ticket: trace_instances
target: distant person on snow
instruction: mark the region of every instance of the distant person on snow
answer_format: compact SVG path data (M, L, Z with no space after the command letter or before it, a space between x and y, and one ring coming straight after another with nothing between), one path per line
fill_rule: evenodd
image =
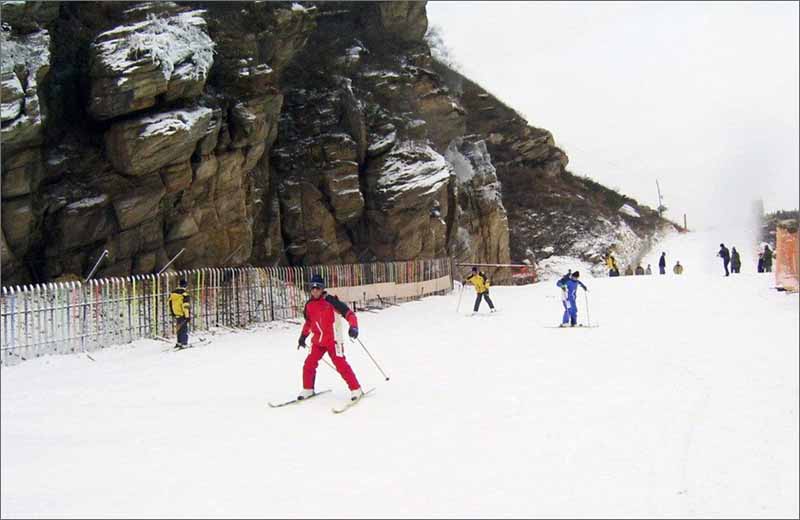
M652 265L648 264L646 269L645 272L646 275L652 275L652 271L651 266Z
M731 273L740 273L741 261L740 256L738 252L735 247L732 247L731 254Z
M619 270L615 258L610 252L606 260L606 264L609 270L609 277L619 276Z
M682 265L681 265L679 261L677 261L675 266L673 268L673 273L677 275L678 275L682 274L684 269Z
M645 273L644 269L640 266L642 265L637 265L637 266L635 270L635 275L644 275Z
M772 272L773 253L769 246L770 245L765 244L764 249L763 255L764 265L764 272Z
M764 264L763 253L759 253L758 257L757 272L759 273L763 273L764 271Z
M188 332L191 315L190 310L190 297L187 292L187 280L181 279L178 287L171 292L168 300L170 313L176 323L174 323L177 339L175 348L180 349L188 347L189 341Z
M490 312L495 312L496 310L489 296L489 292L490 282L485 273L478 271L477 267L472 267L471 273L465 278L464 283L470 282L475 288L477 294L473 310L474 314L478 312L482 299L485 299L490 308Z
M666 272L666 259L665 257L666 253L662 252L658 265L659 265L659 273L663 276Z
M725 272L725 276L729 276L729 272L730 254L729 250L725 247L723 243L720 244L720 249L717 256L722 257Z
M626 268L624 275L625 273L625 276L630 276L634 274L634 273L630 265Z
M578 286L582 287L585 291L589 291L584 284L579 281L579 272L575 270L571 275L562 277L556 284L562 291L562 302L564 309L562 320L561 327L566 327L568 323L573 327L577 325L577 314L576 295Z
M324 279L318 273L311 277L310 286L311 297L305 305L304 312L305 322L298 343L298 348L306 348L306 340L309 334L313 333L310 351L304 362L302 375L303 383L303 390L298 396L298 401L314 396L315 379L317 367L320 359L327 353L334 366L346 383L351 392L351 400L358 400L363 396L363 392L357 379L351 367L345 359L343 342L337 340L334 330L337 321L336 312L345 318L349 325L349 336L354 339L358 337L359 330L356 316L345 303L341 302L336 296L328 295L325 289Z

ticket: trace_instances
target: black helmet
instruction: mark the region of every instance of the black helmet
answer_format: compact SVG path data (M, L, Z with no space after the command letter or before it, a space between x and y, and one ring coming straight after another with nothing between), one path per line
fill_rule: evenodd
M471 270L473 272L477 272L478 270L477 266L473 266Z
M317 274L314 274L311 279L310 284L309 283L310 288L324 288L325 286L324 280L321 275Z
M185 279L181 279L179 282L179 286L182 287L186 287L187 285L187 280Z

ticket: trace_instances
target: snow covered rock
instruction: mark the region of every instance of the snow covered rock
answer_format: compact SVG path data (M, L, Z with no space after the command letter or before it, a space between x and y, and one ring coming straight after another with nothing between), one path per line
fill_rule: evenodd
M0 93L2 100L0 107L0 118L3 124L0 134L5 152L15 149L41 144L44 115L40 109L39 88L50 69L50 35L45 29L24 35L17 35L3 29L0 33L0 44L3 50L0 65Z
M506 263L510 262L508 221L501 194L501 187L484 141L474 136L455 139L450 145L444 155L453 172L452 190L457 204L451 211L456 211L450 244L451 252L457 260L464 262ZM497 282L506 281L501 276L508 273L503 271L489 274Z
M96 119L108 119L154 106L159 96L163 95L165 101L198 96L201 92L213 63L214 43L208 35L202 10L152 13L143 9L141 13L145 19L116 27L97 36L90 48L90 67L91 87L88 110Z
M408 259L444 253L446 242L444 220L430 211L437 202L439 207L447 207L447 184L451 175L451 169L444 157L425 143L406 141L396 146L393 150L369 165L365 173L366 185L365 199L370 230L370 244L374 252L384 258Z
M636 218L640 218L641 216L632 206L626 203L617 210L621 213L630 217Z
M198 141L205 135L211 121L212 110L203 106L192 109L176 110L114 123L105 135L106 155L117 171L130 175L143 175L153 172L166 165L178 162L188 161L194 151Z

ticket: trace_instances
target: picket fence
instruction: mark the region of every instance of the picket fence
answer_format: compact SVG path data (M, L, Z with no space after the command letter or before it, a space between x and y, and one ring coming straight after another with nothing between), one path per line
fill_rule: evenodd
M268 321L300 319L308 297L307 284L313 274L321 273L332 293L336 287L347 288L348 304L352 306L384 305L452 290L452 260L447 258L414 261L297 267L241 268L207 268L147 275L91 280L87 283L69 282L3 287L0 299L0 318L2 322L0 364L7 365L48 354L87 353L113 345L127 343L142 338L170 340L174 337L173 323L167 304L169 294L181 278L187 279L192 305L191 331L195 332L229 328L241 328ZM381 283L385 294L362 290ZM392 293L393 284L406 290Z

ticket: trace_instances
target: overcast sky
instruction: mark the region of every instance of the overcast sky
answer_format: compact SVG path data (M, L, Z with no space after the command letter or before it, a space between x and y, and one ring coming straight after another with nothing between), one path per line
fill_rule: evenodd
M767 211L798 208L800 196L799 169L799 19L797 2L431 2L427 4L429 26L438 26L451 55L463 73L522 114L531 125L551 130L557 145L568 153L572 173L589 176L652 207L657 207L656 178L660 182L669 217L679 222L687 212L690 227L711 225L748 210L753 199L762 196Z

